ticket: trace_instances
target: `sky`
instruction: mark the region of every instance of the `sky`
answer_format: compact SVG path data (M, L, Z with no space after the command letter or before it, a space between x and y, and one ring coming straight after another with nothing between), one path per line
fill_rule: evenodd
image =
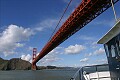
M0 0L0 57L4 59L19 58L32 62L32 50L34 47L37 48L37 56L41 50L45 45L50 37L65 9L69 1L70 0ZM103 45L101 44L97 44L97 41L106 33L110 30L115 23L115 20L112 8L109 8L108 10L103 13L87 25L72 36L61 44L42 59L37 63L37 65L42 66L46 66L50 65L57 66L66 67L64 66L76 67L92 65L103 64L107 63L107 60ZM68 9L60 24L57 29L58 30L64 22L74 10L81 2L81 0L73 0ZM114 5L116 13L118 20L120 17L120 1Z

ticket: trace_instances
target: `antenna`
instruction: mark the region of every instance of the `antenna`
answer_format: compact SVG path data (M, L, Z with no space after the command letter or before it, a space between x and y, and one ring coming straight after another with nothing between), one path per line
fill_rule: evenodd
M116 13L113 2L113 0L111 0L112 7L114 14L114 16L117 23L117 18Z

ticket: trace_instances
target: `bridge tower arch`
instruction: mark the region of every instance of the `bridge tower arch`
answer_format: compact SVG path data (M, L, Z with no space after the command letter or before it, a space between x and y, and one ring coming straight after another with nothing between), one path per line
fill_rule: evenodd
M37 66L36 68L36 63L33 63L34 59L35 60L37 52L37 48L33 48L33 52L32 61L32 70L36 70Z

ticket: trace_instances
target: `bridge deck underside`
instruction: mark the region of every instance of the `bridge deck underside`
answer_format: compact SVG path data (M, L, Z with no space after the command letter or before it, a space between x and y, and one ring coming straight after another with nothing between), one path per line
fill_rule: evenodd
M69 17L60 28L56 33L51 39L45 46L39 54L35 59L33 62L33 64L35 64L42 58L52 50L60 44L71 36L82 28L90 22L95 18L98 16L110 7L111 7L111 0L87 0L86 2L82 2ZM113 0L114 5L117 1L120 1L118 0Z

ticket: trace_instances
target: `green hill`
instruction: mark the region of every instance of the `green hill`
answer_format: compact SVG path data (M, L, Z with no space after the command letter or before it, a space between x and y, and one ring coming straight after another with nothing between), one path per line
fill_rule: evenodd
M0 59L0 70L30 70L31 68L31 63L27 61L17 58L14 58L9 60L5 60L1 58Z

